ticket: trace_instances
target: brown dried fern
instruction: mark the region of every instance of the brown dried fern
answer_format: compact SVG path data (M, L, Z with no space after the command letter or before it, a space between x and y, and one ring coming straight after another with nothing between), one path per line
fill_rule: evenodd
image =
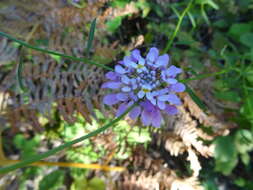
M0 91L4 94L9 94L8 98L3 102L8 102L7 109L2 110L9 119L9 121L15 125L19 125L22 117L27 119L33 123L33 126L40 126L37 118L37 114L41 114L50 119L55 107L66 122L72 123L75 122L78 113L82 115L88 122L91 122L91 116L95 117L94 109L94 105L99 109L101 105L99 88L103 80L104 73L101 69L91 66L86 65L83 63L68 63L62 62L58 63L47 57L44 62L37 61L41 59L34 58L33 62L24 62L24 69L22 75L22 81L25 87L25 91L20 90L15 74L16 74L15 69L10 73L0 85Z

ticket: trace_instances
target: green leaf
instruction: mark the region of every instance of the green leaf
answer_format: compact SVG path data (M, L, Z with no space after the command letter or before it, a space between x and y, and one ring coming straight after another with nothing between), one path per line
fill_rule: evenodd
M253 44L253 33L244 33L246 34L242 34L240 37L240 42L245 45L251 48Z
M244 74L247 80L252 84L253 84L253 67L248 67L245 72ZM253 56L253 48L252 50L252 58Z
M208 5L212 7L214 9L218 10L219 8L219 7L214 1L210 0L206 0Z
M215 92L215 96L220 99L233 102L240 102L241 100L241 99L238 93L234 91L226 91L222 92L223 91L219 92Z
M215 183L213 179L208 179L208 180L203 182L203 187L204 185L205 190L219 190L216 183Z
M246 166L249 165L251 159L250 158L249 154L247 153L242 154L240 155L241 159L245 166L246 164Z
M111 32L115 32L120 26L122 22L122 19L125 17L121 16L117 16L119 17L116 17L113 19L107 22L106 25L107 30Z
M244 103L241 107L240 112L240 113L246 117L244 118L246 118L252 122L253 124L253 96L247 96L246 98L245 96Z
M20 149L21 153L21 158L24 159L29 158L31 156L36 154L36 151L40 141L40 136L37 135L31 139L27 140L24 136L25 135L19 134L14 137L14 143L16 146L16 147Z
M128 2L129 4L129 0L115 0L113 1L112 2L112 6L114 7L118 7L122 8L126 6L127 4Z
M64 178L64 172L60 170L57 170L50 173L50 174L43 177L39 184L39 190L56 190L60 189L61 186L63 186Z
M106 188L106 186L103 180L97 177L95 177L91 179L88 183L88 188L86 189L93 190L105 190Z
M234 184L235 184L240 187L244 187L246 183L246 180L245 179L240 177L240 178L235 179Z
M189 10L187 13L193 27L194 29L196 27L196 23L194 18L190 12Z
M195 103L204 111L206 110L206 106L202 101L195 93L189 86L185 84L186 88L186 91L190 96Z
M244 129L240 129L242 130L238 130L235 135L235 145L237 149L238 152L242 154L246 154L248 152L253 150L253 133L252 135L251 131Z
M238 161L237 154L238 154L234 144L233 137L229 136L221 136L223 137L219 137L214 141L215 147L215 154L214 152L215 161L216 167L215 165L215 170L221 172L225 175L229 175L233 169L236 165Z
M143 131L139 132L139 129L136 128L136 130L131 131L127 137L128 137L128 141L134 143L145 143L152 140L151 139L149 132L147 131L141 130Z
M94 37L96 25L96 18L92 21L91 25L89 35L88 41L86 49L86 54L88 58L89 56L89 54L92 47L92 44Z
M151 9L150 4L145 0L137 0L139 1L135 3L136 7L140 8L142 11L142 17L145 18L147 16Z
M251 26L250 24L242 23L235 23L237 24L233 24L230 28L228 32L228 36L229 35L232 37L238 38L239 37L243 34L245 33L249 33L250 32L252 27Z

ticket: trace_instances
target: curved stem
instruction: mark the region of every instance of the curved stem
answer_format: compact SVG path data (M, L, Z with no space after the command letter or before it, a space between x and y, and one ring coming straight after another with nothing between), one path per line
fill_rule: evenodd
M184 17L189 10L194 0L190 0L190 1L185 9L181 15L180 15L176 28L173 33L172 36L166 46L164 52L166 52L170 49L175 38L179 30Z
M61 53L55 51L49 50L42 48L37 47L29 44L23 41L19 40L15 38L10 35L0 31L0 36L6 37L7 38L25 47L38 51L45 53L62 57L68 59L70 59L74 61L83 62L91 65L95 65L102 68L112 71L113 71L113 68L109 67L105 65L94 62L89 60L85 58L79 58L72 56L71 56Z
M30 158L17 163L9 166L6 166L2 168L0 168L0 174L9 172L14 170L20 168L24 167L33 163L41 160L55 154L60 151L64 150L66 148L70 147L75 144L94 136L104 131L110 127L115 124L119 121L129 112L135 107L137 103L136 103L131 106L121 115L120 116L109 123L100 128L96 129L98 130L93 131L90 133L72 141L68 142L53 149L41 154L34 156Z

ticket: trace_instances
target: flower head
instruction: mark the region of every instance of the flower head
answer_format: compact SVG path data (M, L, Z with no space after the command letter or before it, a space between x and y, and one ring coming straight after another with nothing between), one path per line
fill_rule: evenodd
M155 127L160 127L162 120L162 112L172 115L176 114L178 111L176 106L182 104L176 93L185 91L185 86L177 81L176 76L182 72L181 69L173 65L169 65L169 54L164 54L159 56L159 50L153 46L149 51L145 58L143 57L138 49L133 50L129 56L125 56L123 60L118 62L113 73L112 70L106 74L106 78L110 81L103 83L102 88L108 88L114 90L114 93L106 95L103 100L104 103L110 106L117 104L119 104L116 115L119 116L130 106L139 100L139 105L129 112L129 118L136 119L140 116L142 123L147 126L151 125Z

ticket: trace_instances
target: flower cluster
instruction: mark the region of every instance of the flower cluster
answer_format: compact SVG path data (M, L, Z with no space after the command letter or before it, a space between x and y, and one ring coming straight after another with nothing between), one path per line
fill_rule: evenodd
M127 108L136 102L139 102L138 106L134 107L129 113L129 117L134 120L140 116L143 124L147 126L151 125L155 127L160 127L162 120L162 112L172 115L176 114L178 111L176 106L182 104L176 93L179 92L183 92L185 88L184 84L177 82L176 76L183 71L182 70L173 65L169 65L169 56L166 54L159 56L159 50L153 46L149 51L145 58L143 57L138 49L133 50L129 56L125 56L124 59L117 64L114 72L111 71L106 74L106 78L110 80L102 85L102 88L108 88L114 90L114 93L106 95L103 100L104 104L111 106L120 103L116 115L117 116L121 115Z

